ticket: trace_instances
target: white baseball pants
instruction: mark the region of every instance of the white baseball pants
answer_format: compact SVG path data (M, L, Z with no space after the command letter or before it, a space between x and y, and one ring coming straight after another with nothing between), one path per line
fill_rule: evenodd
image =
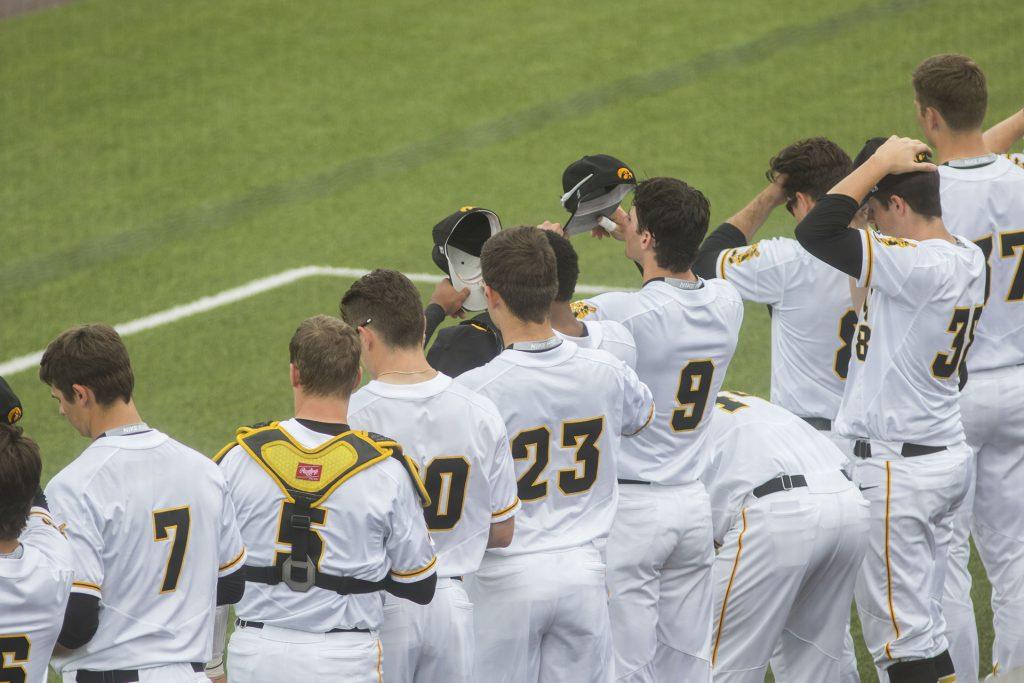
M473 648L473 608L461 581L449 578L439 578L433 599L428 605L420 605L388 594L385 599L384 618L380 633L384 656L383 662L387 683L432 683L436 681L467 683L472 680Z
M940 605L954 517L967 497L969 486L970 449L965 442L933 454L907 458L897 455L889 445L872 441L873 457L858 462L853 478L871 505L868 549L855 588L856 601L866 644L878 668L884 670L897 660L933 658L947 649L946 624Z
M750 496L737 524L728 532L713 566L715 593L715 632L712 649L715 683L762 683L770 660L776 680L787 683L816 683L841 680L843 647L857 573L866 549L869 505L840 472L807 474L808 485L758 498Z
M616 680L633 682L682 681L701 683L711 680L712 583L711 570L714 559L714 543L709 499L703 484L698 482L676 486L624 484L620 486L617 512L607 544L609 606L615 647Z
M605 566L596 547L590 545L561 551L505 556L486 553L478 571L466 580L466 588L475 609L474 681L493 683L564 683L609 683L613 674L613 655L605 581Z
M377 633L311 633L266 625L261 629L246 627L237 627L229 640L227 662L229 683L279 683L283 681L333 681L349 683L381 683L383 679L382 648Z

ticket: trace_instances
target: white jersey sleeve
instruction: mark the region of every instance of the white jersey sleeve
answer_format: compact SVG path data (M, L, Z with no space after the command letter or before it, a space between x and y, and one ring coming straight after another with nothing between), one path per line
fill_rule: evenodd
M741 247L725 250L719 254L717 266L717 276L735 286L745 300L768 304L777 304L783 300L793 270L799 266L801 257L799 244L793 239L772 238L756 242L746 247Z
M929 258L930 252L919 250L917 241L882 235L873 230L859 230L862 241L862 262L861 275L857 282L857 286L877 289L893 299L912 302L921 299L922 289L938 281L934 274L927 271L934 266L939 266L941 261Z
M219 558L218 577L227 576L237 571L244 565L246 557L246 551L239 528L235 508L225 479L222 475L220 479L223 486L224 504L222 508L219 533Z
M636 435L649 425L655 414L656 408L652 392L648 386L641 381L635 371L623 363L624 385L622 412L623 417L622 428L622 435L629 437Z
M101 598L105 574L102 553L104 542L101 530L105 523L97 516L98 508L91 500L88 492L74 489L66 479L54 478L46 488L45 494L53 517L59 520L69 543L72 554L75 578L72 587L72 593L82 593Z
M401 491L390 517L390 528L385 545L387 556L391 566L389 574L394 581L405 583L410 583L422 580L435 573L437 561L428 533L420 500L410 481L406 481L399 487Z
M503 436L496 444L494 456L491 461L491 470L488 476L490 488L491 524L498 523L514 517L521 504L518 497L516 477L507 434L503 428Z

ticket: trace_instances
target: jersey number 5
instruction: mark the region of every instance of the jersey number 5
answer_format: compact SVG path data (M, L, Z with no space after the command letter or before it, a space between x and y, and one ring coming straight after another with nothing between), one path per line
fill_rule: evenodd
M25 667L20 665L28 663L30 651L30 641L26 635L0 635L0 683L25 683L27 679L27 673ZM7 666L7 661L16 666Z
M562 448L575 448L575 467L558 471L557 484L564 495L575 495L587 492L597 480L600 453L597 442L603 430L603 416L562 423ZM548 494L548 481L540 478L549 463L551 432L545 425L519 432L510 443L512 455L515 460L533 460L531 464L518 479L518 497L525 502L540 500Z
M189 506L153 511L154 529L154 541L161 542L171 539L170 528L174 529L173 537L165 569L164 576L160 592L167 593L176 590L180 575L183 568L190 530L190 512Z

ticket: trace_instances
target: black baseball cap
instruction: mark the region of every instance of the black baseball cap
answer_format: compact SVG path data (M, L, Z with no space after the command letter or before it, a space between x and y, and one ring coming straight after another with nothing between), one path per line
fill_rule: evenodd
M868 193L861 204L863 206L872 197L881 192L891 194L900 195L900 187L905 183L926 174L933 173L930 171L918 171L914 172L885 175ZM887 137L874 137L867 140L853 162L853 169L859 168L864 163L887 141ZM930 152L924 152L918 157L918 161L928 161L931 157Z
M617 158L608 155L598 154L583 157L569 165L562 174L563 195L560 202L571 215L564 228L564 232L568 237L597 227L599 216L610 217L623 199L637 184L635 174L629 166Z
M432 233L434 245L432 251L432 260L445 274L450 274L449 261L447 254L448 247L452 247L468 254L479 257L484 243L490 236L501 230L500 220L495 212L479 207L465 206L443 219L433 227Z
M19 421L23 414L22 404L7 382L0 376L0 423L4 423L12 425Z

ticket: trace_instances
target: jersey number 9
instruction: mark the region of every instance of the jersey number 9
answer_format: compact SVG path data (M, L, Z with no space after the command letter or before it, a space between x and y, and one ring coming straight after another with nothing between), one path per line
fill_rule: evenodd
M682 368L676 395L678 406L671 414L671 427L674 432L687 432L695 430L702 420L710 393L715 366L713 361L708 359L690 361Z

